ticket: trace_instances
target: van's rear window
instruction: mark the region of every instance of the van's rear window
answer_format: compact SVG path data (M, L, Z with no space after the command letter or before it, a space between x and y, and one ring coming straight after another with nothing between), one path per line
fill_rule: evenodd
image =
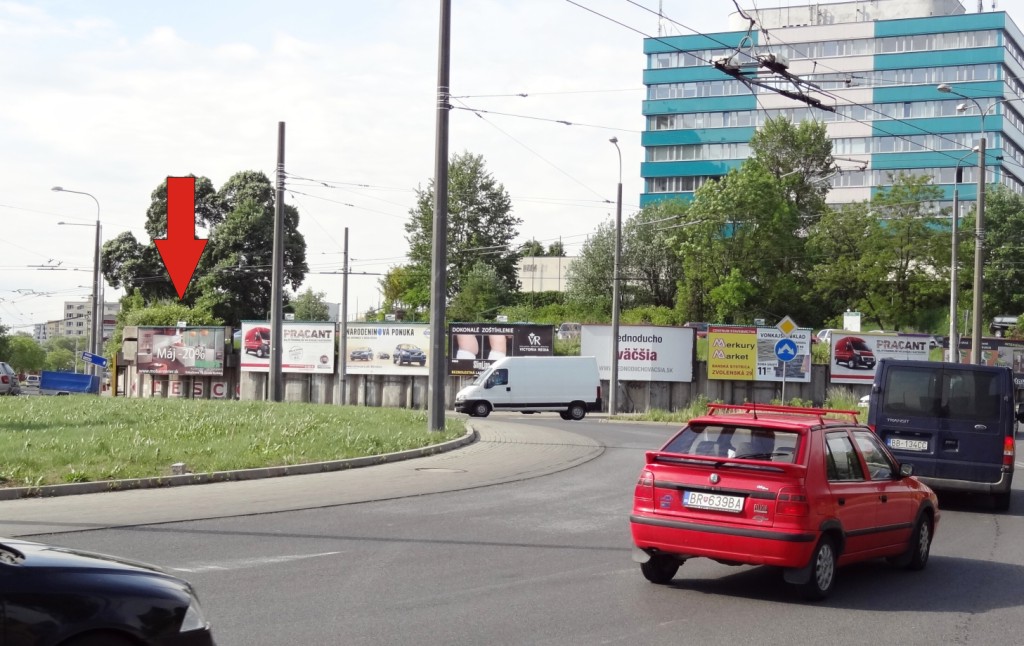
M893 366L889 371L882 398L883 402L882 412L887 415L902 416L935 417L983 422L997 422L1000 418L1000 380L998 374L985 371L931 369Z

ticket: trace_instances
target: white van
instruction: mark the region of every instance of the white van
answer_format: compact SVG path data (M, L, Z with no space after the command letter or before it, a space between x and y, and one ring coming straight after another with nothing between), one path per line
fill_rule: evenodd
M588 411L600 411L602 404L600 380L595 357L533 357L517 356L500 359L479 375L472 384L460 390L456 395L455 410L477 417L486 417L493 410L519 411L525 413L548 411L558 412L563 419L582 420Z

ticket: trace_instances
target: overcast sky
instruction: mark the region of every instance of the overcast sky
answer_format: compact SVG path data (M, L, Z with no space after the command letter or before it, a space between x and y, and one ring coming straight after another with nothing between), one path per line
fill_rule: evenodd
M0 1L0 304L0 323L30 333L32 324L62 317L62 302L90 295L95 229L57 225L60 221L92 224L97 206L88 196L51 192L53 186L90 193L99 201L104 241L130 229L142 243L149 243L143 227L151 193L166 177L193 174L209 177L217 188L239 170L261 170L274 181L278 122L286 122L287 202L299 210L310 272L305 285L341 301L341 269L344 227L348 227L352 272L349 281L349 313L379 305L378 276L406 259L405 228L416 187L426 187L434 168L439 1L433 0L314 1L214 0L157 3L120 0ZM625 217L639 209L644 55L642 38L658 35L657 9L663 7L665 35L728 31L733 2L677 0L452 0L450 151L478 153L511 196L515 215L521 219L520 240L562 241L572 255L601 222L612 219L620 161L609 139L617 136L621 149ZM997 5L1024 26L1024 0L1001 0ZM807 2L761 0L740 6L805 6ZM107 301L123 293L107 287Z

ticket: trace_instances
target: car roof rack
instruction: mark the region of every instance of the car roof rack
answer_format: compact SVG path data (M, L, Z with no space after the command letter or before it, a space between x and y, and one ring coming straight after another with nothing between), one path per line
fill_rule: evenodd
M748 403L738 404L708 403L708 415L714 415L720 411L724 413L728 411L740 411L753 414L756 420L758 413L782 413L796 415L804 415L817 417L820 423L824 425L827 414L849 415L854 423L858 423L858 411L839 409L810 408L805 407Z

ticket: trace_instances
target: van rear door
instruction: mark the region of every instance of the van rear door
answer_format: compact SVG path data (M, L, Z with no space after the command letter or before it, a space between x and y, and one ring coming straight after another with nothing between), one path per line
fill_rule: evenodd
M947 369L943 363L894 361L886 364L879 374L879 390L875 398L877 410L872 411L876 433L901 462L913 464L915 475L931 478L987 483L997 483L1002 476L1005 429L1014 429L1012 402L1003 401L1009 385L1003 382L1009 376L994 370L973 370L966 366L958 365Z

